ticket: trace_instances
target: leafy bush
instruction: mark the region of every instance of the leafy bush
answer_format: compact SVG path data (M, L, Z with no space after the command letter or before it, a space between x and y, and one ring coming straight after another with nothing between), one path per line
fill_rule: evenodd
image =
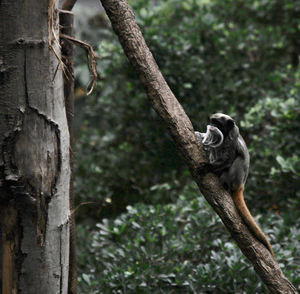
M267 293L266 289L254 272L252 267L240 252L236 245L232 243L229 234L221 224L219 219L202 197L197 196L196 188L186 187L184 192L174 204L156 205L137 204L127 207L127 212L114 219L105 219L97 225L97 229L89 233L83 227L79 226L78 231L81 239L79 260L81 273L79 279L80 293ZM278 262L289 279L296 284L300 285L300 262L298 253L300 248L300 228L299 223L289 227L291 220L288 215L282 216L267 214L261 220L260 224L264 230L267 222L269 229L265 232L270 236Z
M257 202L257 207L265 208L265 203L274 203L272 209L280 211L288 205L290 207L296 207L295 203L299 203L300 197L300 150L299 146L300 112L300 101L293 91L297 88L294 86L286 99L269 97L259 100L250 110L246 115L244 120L241 124L244 129L251 130L250 137L251 143L249 147L251 155L251 167L250 171L251 175L248 182L247 194ZM266 190L266 186L272 188ZM263 195L263 197L258 197L258 195Z

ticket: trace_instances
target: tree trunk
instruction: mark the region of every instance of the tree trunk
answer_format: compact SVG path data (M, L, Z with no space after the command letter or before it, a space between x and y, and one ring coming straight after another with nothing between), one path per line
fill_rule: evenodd
M119 39L125 53L138 74L147 92L150 101L153 107L165 122L182 155L202 193L213 208L216 211L246 257L251 261L257 273L269 289L271 293L297 293L296 289L283 274L276 261L262 244L256 240L241 219L234 205L232 198L221 186L216 176L209 174L202 178L197 173L197 168L205 159L201 144L198 143L195 137L193 127L188 117L168 86L161 73L151 53L144 40L140 30L136 23L133 13L125 0L100 0L112 24L113 28Z
M64 100L62 72L58 60L60 53L58 41L58 18L55 0L25 1L5 1L0 1L0 91L1 95L0 104L0 197L1 223L0 230L1 236L0 251L2 294L20 293L25 294L46 293L67 293L68 285L69 251L69 185L70 181L69 138Z

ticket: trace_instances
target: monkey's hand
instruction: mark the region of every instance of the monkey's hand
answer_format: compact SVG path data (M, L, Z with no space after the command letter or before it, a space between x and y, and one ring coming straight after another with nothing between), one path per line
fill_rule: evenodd
M206 162L201 162L197 168L197 171L200 176L203 176L213 171L213 167L210 163Z

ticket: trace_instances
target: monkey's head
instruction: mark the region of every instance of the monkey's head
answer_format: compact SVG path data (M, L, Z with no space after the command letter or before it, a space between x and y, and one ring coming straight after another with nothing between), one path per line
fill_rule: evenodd
M224 137L224 139L228 137L232 140L238 138L239 132L239 130L233 119L229 116L225 114L221 113L215 113L210 116L210 125L215 127L219 129L222 133Z

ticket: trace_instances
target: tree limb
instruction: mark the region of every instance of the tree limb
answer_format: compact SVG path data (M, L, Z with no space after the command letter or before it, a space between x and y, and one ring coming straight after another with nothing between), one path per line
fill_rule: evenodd
M201 145L196 140L192 124L167 84L162 75L146 43L136 22L132 11L125 0L100 0L112 24L112 26L119 39L124 51L133 67L139 75L140 79L146 90L150 101L153 107L164 121L191 172L192 175L203 195L220 217L228 230L246 257L250 260L253 265L255 270L269 289L271 293L297 293L296 289L291 283L283 274L277 263L266 248L261 243L256 240L241 219L235 207L231 196L221 187L217 177L212 174L201 177L197 174L196 169L199 164L205 161L204 153Z

